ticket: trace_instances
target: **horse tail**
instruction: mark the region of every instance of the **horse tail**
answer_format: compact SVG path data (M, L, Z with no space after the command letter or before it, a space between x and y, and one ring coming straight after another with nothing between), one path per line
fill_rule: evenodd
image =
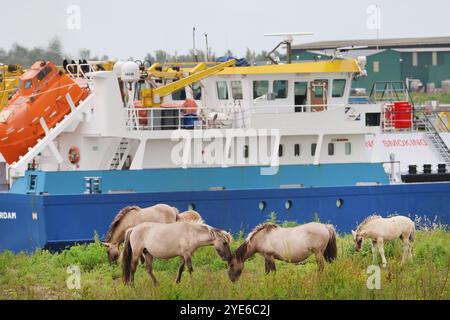
M337 250L336 233L334 227L331 225L326 225L327 230L328 228L329 234L329 238L328 243L323 254L326 261L330 262L336 259L337 255Z
M413 227L409 237L409 240L412 242L414 242L415 238L415 225L413 225Z
M131 227L130 229L126 231L125 237L125 241L123 255L122 263L123 275L123 280L126 285L130 280L131 270L132 250L132 249L130 241L130 235L132 231Z

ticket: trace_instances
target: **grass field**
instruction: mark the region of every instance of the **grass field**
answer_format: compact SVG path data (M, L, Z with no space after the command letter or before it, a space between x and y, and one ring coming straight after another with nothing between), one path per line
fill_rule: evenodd
M136 274L135 287L123 286L121 279L121 267L117 265L112 266L108 264L104 247L98 241L88 245L78 245L58 253L51 253L47 251L38 251L32 255L21 254L15 255L9 252L0 253L0 299L446 299L450 299L449 269L450 263L450 234L444 227L433 230L422 230L417 232L413 253L415 262L400 266L402 247L400 240L385 246L388 268L381 270L381 290L369 290L366 286L367 277L366 270L372 259L369 240L365 242L362 252L354 252L352 236L347 235L338 238L338 258L333 264L327 264L322 274L317 272L314 257L301 265L293 265L277 261L277 273L264 275L264 260L257 255L247 262L241 278L237 283L231 283L228 279L226 271L226 263L220 260L213 249L209 247L198 250L193 259L194 272L191 280L186 270L179 285L175 284L179 258L155 262L155 274L160 283L160 287L154 287L147 275L144 266L140 265ZM65 282L69 276L66 269L71 265L78 265L81 271L81 289L69 290ZM236 248L242 240L237 238L232 247Z

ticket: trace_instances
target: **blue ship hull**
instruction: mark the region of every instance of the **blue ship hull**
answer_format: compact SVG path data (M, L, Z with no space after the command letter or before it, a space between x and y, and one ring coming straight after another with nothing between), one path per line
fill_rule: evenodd
M118 194L62 195L17 194L9 193L0 194L0 252L6 250L31 252L39 248L59 249L69 244L92 241L96 232L102 239L111 221L120 209L131 204L143 207L159 203L168 203L182 210L193 204L208 224L231 231L236 234L240 231L248 232L256 225L267 219L271 212L275 212L278 220L296 221L302 223L317 219L335 225L339 232L349 232L369 214L377 213L383 216L396 213L405 215L427 217L445 224L450 223L450 183L431 183L429 184L411 184L367 186L327 187L284 189L276 188L266 189L203 191L151 192ZM285 205L288 200L292 205L289 210ZM264 200L265 208L261 210L260 204Z

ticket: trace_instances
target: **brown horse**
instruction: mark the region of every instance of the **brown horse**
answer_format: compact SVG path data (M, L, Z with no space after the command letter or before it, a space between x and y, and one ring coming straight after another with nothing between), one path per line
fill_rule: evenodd
M190 274L193 272L191 258L194 252L200 247L213 245L221 258L228 262L231 260L232 254L229 245L232 239L231 235L223 230L217 229L202 223L180 221L180 222L170 224L152 223L147 222L130 229L126 232L122 263L123 269L123 279L124 283L134 282L134 275L140 258L144 253L147 272L156 286L157 282L152 270L153 259L169 259L178 256L180 257L180 265L176 282L180 282L182 273L186 263Z
M274 224L265 224L257 226L248 236L244 243L235 251L234 255L229 264L228 276L232 282L238 280L244 268L244 262L256 253L260 253L265 259L265 267L266 273L276 270L274 259L292 263L299 263L307 259L311 254L315 254L318 267L320 271L323 269L323 258L329 263L337 257L336 234L333 226L313 222L304 225L288 228L284 228Z
M172 223L179 220L194 221L196 220L203 221L200 215L196 212L191 210L181 213L179 213L178 209L165 204L159 204L145 208L141 208L137 206L129 206L122 209L116 216L111 224L104 242L102 243L107 247L109 263L117 261L120 255L119 245L124 240L125 232L128 228L133 227L141 223L146 222Z

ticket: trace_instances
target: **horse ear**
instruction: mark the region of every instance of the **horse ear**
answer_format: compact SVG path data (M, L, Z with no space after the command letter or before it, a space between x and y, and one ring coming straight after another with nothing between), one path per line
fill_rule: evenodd
M356 238L356 233L353 229L351 232L352 232L353 238Z
M111 244L107 242L102 242L103 245L109 248L111 247Z

